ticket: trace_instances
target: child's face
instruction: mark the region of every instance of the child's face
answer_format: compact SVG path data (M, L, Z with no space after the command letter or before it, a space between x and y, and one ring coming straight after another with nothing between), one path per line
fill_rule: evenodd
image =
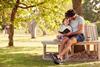
M67 19L64 20L64 25L68 25L69 24L69 20Z

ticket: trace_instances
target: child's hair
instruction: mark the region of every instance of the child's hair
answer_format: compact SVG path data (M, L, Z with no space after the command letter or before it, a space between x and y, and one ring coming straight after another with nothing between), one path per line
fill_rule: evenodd
M64 22L66 18L65 17L62 21L63 25L64 23Z
M64 24L64 21L69 18L65 18L62 20L62 24ZM68 23L68 25L69 25L69 24Z

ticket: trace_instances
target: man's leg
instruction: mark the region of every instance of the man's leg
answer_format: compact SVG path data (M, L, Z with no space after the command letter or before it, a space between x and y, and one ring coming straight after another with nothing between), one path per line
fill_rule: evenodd
M65 46L67 47L63 49L62 52L61 52L56 56L61 59L63 58L63 57L66 53L67 52L68 52L72 45L76 43L77 43L77 39L74 37L72 37L72 38L68 40L67 44Z

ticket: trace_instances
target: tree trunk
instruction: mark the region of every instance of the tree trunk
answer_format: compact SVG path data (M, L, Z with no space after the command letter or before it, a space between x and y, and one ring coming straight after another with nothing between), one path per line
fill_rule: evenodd
M82 16L82 0L72 0L73 6L74 11L75 10L77 14ZM84 51L85 50L85 46L83 45L75 45L74 47L74 51L75 53Z
M82 16L82 0L72 0L73 8L76 12L77 14Z
M46 32L41 26L39 26L42 32L43 32L43 36L48 34Z
M13 46L13 38L14 32L14 28L13 24L10 24L9 26L8 35L9 33L8 39L9 37L9 47Z
M33 21L29 23L29 31L31 35L31 38L35 38L36 36L36 30L37 22L36 24L35 20L31 20Z
M41 29L43 33L43 35L46 35L46 31L42 29Z
M9 47L13 46L13 41L14 29L14 23L15 15L17 11L19 3L19 0L16 0L16 3L13 9L12 10L10 21L11 22L9 26L9 31L8 35L9 33L8 39L9 37L9 45L8 43Z

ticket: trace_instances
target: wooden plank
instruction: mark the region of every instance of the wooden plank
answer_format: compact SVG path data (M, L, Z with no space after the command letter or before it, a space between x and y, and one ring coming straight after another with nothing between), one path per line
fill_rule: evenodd
M98 54L98 60L100 60L100 45L97 45L97 53L98 51L97 56Z
M42 44L46 43L44 44L48 45L46 44L52 44L52 45L60 43L58 41L54 40L44 40L46 41L42 41Z

